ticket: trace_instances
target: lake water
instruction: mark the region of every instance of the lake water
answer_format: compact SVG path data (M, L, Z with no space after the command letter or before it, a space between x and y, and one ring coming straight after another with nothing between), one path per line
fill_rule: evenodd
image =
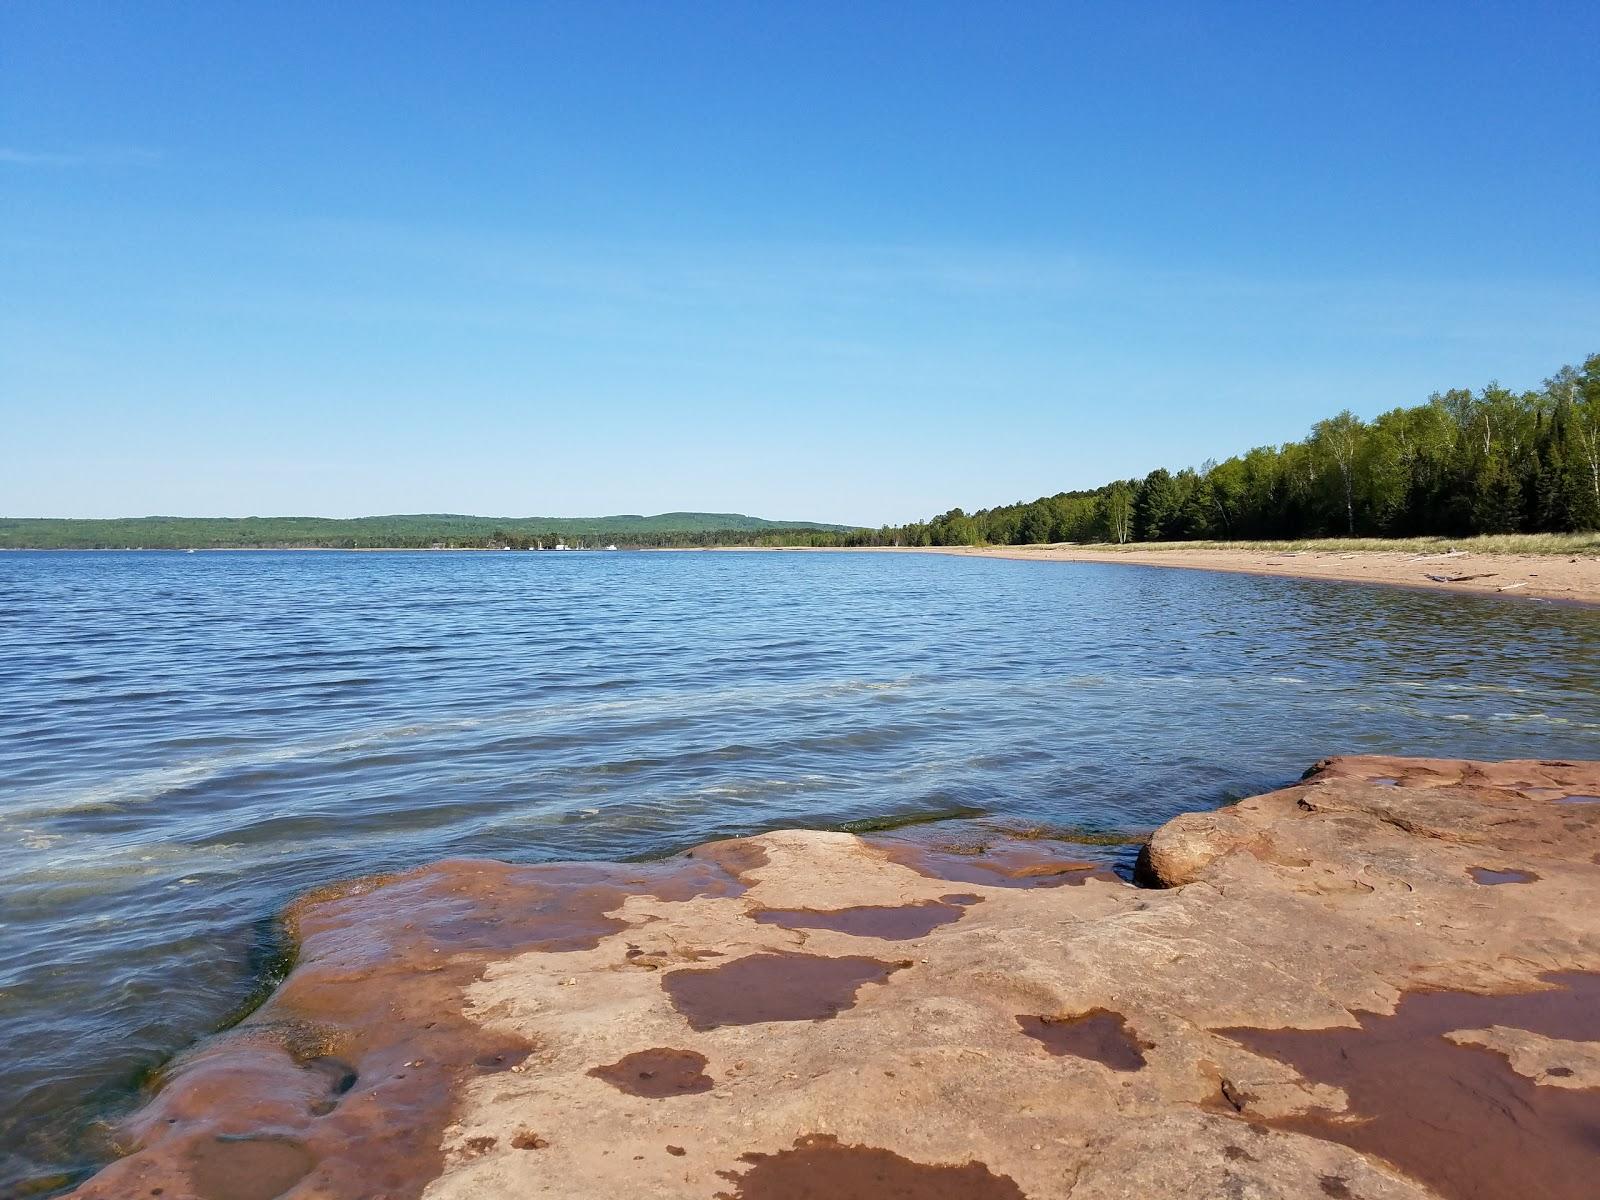
M0 1037L11 1073L0 1111L0 1196L46 1171L81 1171L105 1150L93 1120L128 1104L139 1076L231 1016L256 993L276 947L272 917L286 900L317 883L465 853L527 861L660 855L723 834L947 816L1135 837L1174 814L1285 784L1326 753L1381 752L1483 757L1600 757L1600 617L1593 609L1139 567L861 554L294 553L0 554ZM1125 866L1132 847L1100 849Z

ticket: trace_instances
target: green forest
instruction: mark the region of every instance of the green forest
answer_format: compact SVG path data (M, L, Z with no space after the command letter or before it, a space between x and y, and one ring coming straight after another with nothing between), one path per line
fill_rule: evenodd
M301 517L206 518L156 517L98 520L0 518L0 548L24 549L375 548L552 548L559 542L588 545L693 546L751 543L764 534L785 538L845 532L846 526L770 521L738 514L677 512L648 516L628 515L588 518L501 518L438 514L400 515L344 519Z
M950 545L1285 539L1352 536L1395 537L1586 531L1600 529L1600 355L1593 355L1579 368L1563 367L1535 391L1513 392L1497 385L1436 393L1415 407L1399 407L1366 421L1347 410L1317 423L1301 441L1255 448L1222 462L1175 470L1158 468L1144 477L968 513L958 507L924 522L869 531L809 534L797 540L819 545Z

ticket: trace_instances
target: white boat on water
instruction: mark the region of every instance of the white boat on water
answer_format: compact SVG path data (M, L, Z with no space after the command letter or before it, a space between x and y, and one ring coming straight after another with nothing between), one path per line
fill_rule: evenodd
M618 547L614 544L609 544L604 548L608 551L617 551Z

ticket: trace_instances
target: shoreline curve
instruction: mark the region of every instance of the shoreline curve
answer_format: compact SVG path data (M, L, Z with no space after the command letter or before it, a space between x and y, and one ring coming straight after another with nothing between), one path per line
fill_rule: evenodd
M1068 544L949 547L693 547L652 548L648 553L740 552L922 554L1043 562L1091 563L1205 571L1400 588L1444 594L1528 600L1582 607L1600 607L1600 558L1558 554L1507 554L1478 551L1419 553L1411 550L1295 551L1185 547L1174 542L1155 549L1092 547ZM1448 576L1443 580L1429 579L1430 573Z

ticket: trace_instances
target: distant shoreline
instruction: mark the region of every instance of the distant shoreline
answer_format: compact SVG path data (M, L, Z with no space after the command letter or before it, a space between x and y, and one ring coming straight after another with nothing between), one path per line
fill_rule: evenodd
M563 551L529 551L477 546L431 547L249 546L185 547L0 547L0 553L165 553L358 553L601 554L622 552L675 553L718 553L929 554L1024 561L1093 563L1221 572L1411 588L1426 591L1526 599L1600 607L1600 556L1558 553L1504 553L1466 549L1431 551L1397 543L1396 549L1282 549L1251 546L1236 548L1171 544L1114 547L1067 544L960 547L830 547L737 545L595 548Z
M403 546L281 546L262 545L258 546L207 546L185 547L176 546L72 547L0 547L0 553L158 553L175 554L198 553L308 552L321 553L361 553L376 552L393 553L506 552L509 548L490 546L451 546L429 547ZM637 550L641 547L618 547ZM509 551L516 553L525 553L530 551Z

